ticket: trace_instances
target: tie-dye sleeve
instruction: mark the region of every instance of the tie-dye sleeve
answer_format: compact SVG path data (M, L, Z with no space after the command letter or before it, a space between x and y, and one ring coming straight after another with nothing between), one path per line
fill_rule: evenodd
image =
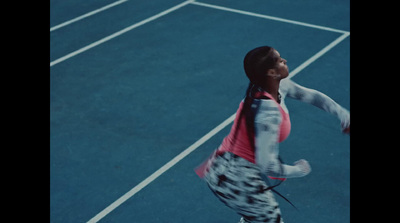
M316 90L304 87L296 83L289 79L281 82L282 87L286 93L286 96L311 104L331 114L335 115L341 122L342 131L350 126L350 115L349 111L338 104L328 96Z

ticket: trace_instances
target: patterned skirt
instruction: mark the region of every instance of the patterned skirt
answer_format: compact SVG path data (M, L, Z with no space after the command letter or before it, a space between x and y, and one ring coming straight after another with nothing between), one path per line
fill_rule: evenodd
M218 198L226 205L234 210L243 217L241 222L260 222L283 223L279 206L271 190L265 190L269 187L262 178L260 169L256 164L252 163L245 159L229 152L226 152L220 155L217 155L210 159L208 165L204 178L209 187Z

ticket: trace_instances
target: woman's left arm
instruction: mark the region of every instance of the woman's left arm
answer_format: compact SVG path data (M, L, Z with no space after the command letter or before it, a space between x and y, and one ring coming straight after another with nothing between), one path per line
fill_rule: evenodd
M313 105L327 112L336 116L341 122L342 131L346 133L350 133L350 115L349 111L338 104L328 96L316 90L304 87L294 82L290 79L285 79L281 81L281 86L284 90L287 96Z

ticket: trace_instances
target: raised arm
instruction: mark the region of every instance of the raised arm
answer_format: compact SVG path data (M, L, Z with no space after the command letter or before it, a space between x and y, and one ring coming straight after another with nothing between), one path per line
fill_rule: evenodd
M285 178L300 177L307 175L311 170L311 169L307 161L303 160L299 160L292 166L281 163L278 158L279 152L278 144L279 132L279 128L281 121L281 117L279 109L276 103L271 100L254 100L252 108L255 113L254 127L255 131L255 158L256 164L260 166L263 173L269 176Z
M286 79L283 81L281 81L281 87L288 97L302 101L315 106L327 112L336 116L340 120L342 129L343 131L350 128L350 114L348 110L342 107L329 97L326 95L316 90L304 87L296 83L290 79Z

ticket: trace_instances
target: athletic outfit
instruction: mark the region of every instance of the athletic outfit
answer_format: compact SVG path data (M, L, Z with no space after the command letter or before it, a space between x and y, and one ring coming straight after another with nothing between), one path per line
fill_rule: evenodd
M317 91L300 86L289 79L282 79L279 91L282 98L280 104L268 93L256 86L252 87L246 96L252 99L247 101L251 108L249 113L254 117L254 123L247 123L245 115L241 115L245 105L246 99L240 103L234 123L228 136L225 137L222 143L212 156L196 169L196 173L206 181L209 187L222 202L242 216L241 222L264 222L283 223L279 206L271 190L274 185L269 185L268 178L284 180L288 178L305 176L307 174L297 165L287 165L282 163L279 157L279 143L286 139L290 133L291 124L289 114L284 102L285 95L314 105L337 116L341 121L343 129L350 125L350 113L327 96Z

